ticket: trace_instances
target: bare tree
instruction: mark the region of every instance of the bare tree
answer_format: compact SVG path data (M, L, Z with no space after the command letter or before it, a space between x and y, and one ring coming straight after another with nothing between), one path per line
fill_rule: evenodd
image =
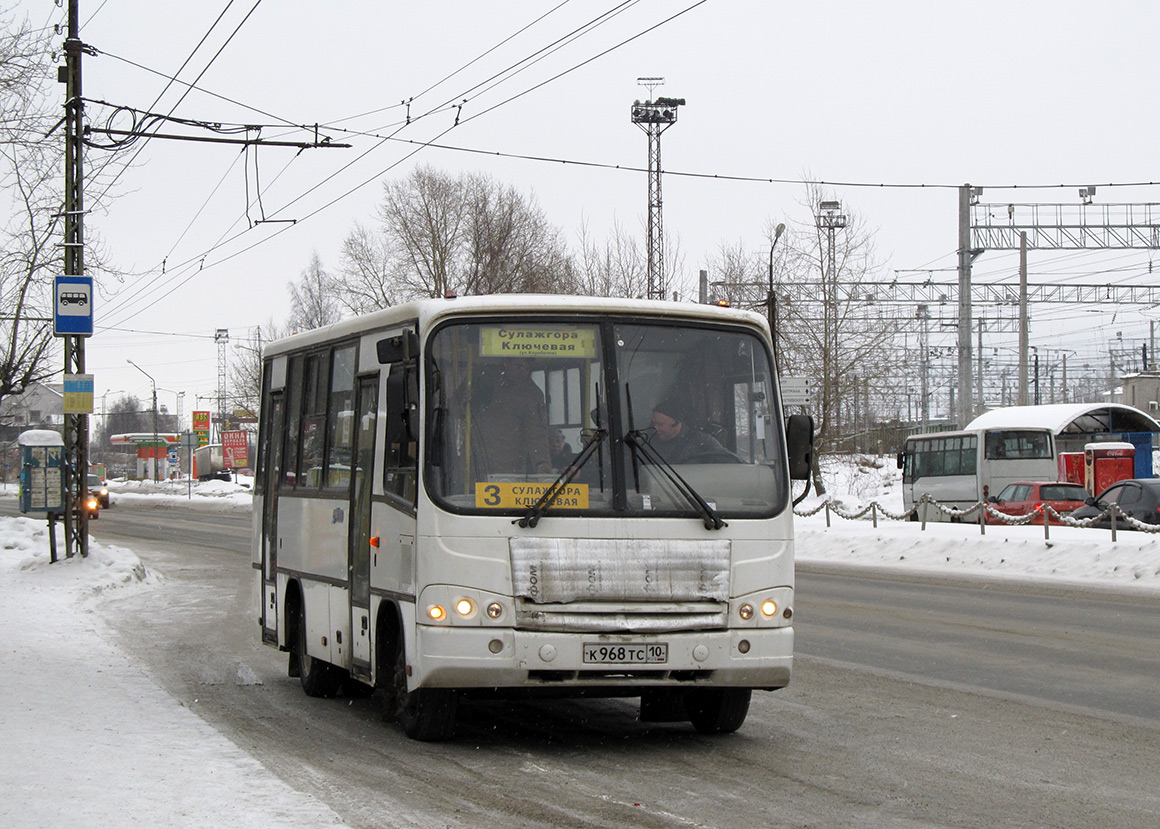
M439 297L455 286L465 235L467 205L466 182L428 167L416 168L406 179L385 183L384 200L379 210L380 223L395 266L391 270L402 292L413 297L425 296Z
M345 309L357 315L392 306L402 300L393 266L391 252L384 235L361 224L356 224L354 230L344 239L340 269L336 278L337 298Z
M845 226L833 232L833 251L830 250L830 230L816 217L820 203L835 198L811 183L803 206L811 212L809 220L792 220L782 244L785 249L775 279L780 327L779 347L788 373L814 378L821 389L813 406L819 452L835 448L840 440L855 433L871 412L867 392L888 374L888 361L884 356L898 330L891 319L886 319L867 301L868 291L858 289L883 278L873 243L873 233L862 216L844 205Z
M59 230L59 189L57 185L63 147L42 138L51 126L47 98L51 68L46 40L26 23L5 18L0 36L0 178L6 182L10 208L0 217L0 389L0 397L21 393L33 382L44 380L55 372L47 364L55 344L51 332L51 277L62 268L62 258L52 239Z
M560 231L551 225L536 201L483 175L453 176L429 167L419 167L403 179L385 182L376 229L357 224L344 242L342 264L334 282L341 305L358 314L414 298L443 296L449 291L466 294L517 292L573 292L577 286L575 271Z
M646 259L639 236L627 234L619 221L614 222L611 237L602 243L592 238L585 220L580 231L579 293L595 296L633 298L644 297L647 293L648 280Z
M560 231L550 224L533 197L524 197L512 187L504 186L485 176L473 176L469 181L468 192L467 258L468 267L463 286L464 293L485 294L516 292L556 293L573 291L575 287L572 268Z
M335 323L341 319L341 312L337 296L335 281L325 269L318 254L314 253L310 263L300 276L299 280L288 285L291 298L291 309L288 324L291 331L298 332L314 329Z
M229 370L232 408L245 410L256 413L260 409L262 382L262 351L270 341L289 335L290 331L276 325L272 319L263 326L256 326L250 333L249 337L233 341L234 353L230 361Z

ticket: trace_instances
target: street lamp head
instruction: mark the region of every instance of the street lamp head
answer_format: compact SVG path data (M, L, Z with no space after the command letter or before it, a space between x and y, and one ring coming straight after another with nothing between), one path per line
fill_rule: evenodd
M785 231L785 223L780 223L775 227L774 238L774 243L778 240Z

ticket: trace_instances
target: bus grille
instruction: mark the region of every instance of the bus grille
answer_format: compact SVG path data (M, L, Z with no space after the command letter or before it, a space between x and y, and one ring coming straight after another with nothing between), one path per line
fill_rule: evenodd
M537 604L521 599L516 602L516 628L526 630L560 632L607 632L656 633L726 628L727 605L723 603L705 602L668 605L659 605L648 603L601 603Z
M510 547L517 627L525 630L577 632L660 632L725 628L727 616L731 546L727 540L588 539L511 538Z

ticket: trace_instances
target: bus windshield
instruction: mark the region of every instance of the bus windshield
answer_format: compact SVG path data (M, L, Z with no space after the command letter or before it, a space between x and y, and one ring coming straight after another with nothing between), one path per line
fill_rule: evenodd
M703 516L705 509L722 517L767 517L785 508L788 491L784 469L784 442L768 350L756 333L742 327L646 321L521 319L450 322L433 332L428 353L426 485L435 502L455 512L519 514L533 505L554 482L572 477L549 506L548 515L594 515Z

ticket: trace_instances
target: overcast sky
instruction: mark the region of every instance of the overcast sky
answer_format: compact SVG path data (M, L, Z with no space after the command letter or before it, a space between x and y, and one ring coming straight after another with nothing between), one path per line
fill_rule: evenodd
M1079 185L1098 184L1096 203L1160 201L1156 186L1109 187L1160 179L1150 163L1156 132L1148 71L1160 10L1156 2L775 2L639 0L635 2L357 2L81 0L82 39L101 54L83 59L85 97L200 121L263 124L263 138L307 140L286 124L324 124L326 134L352 149L264 149L246 154L234 146L156 140L134 146L134 166L118 179L106 208L86 220L127 280L100 283L87 362L97 393L149 395L149 380L125 362L131 358L156 378L160 401L172 408L176 391L185 391L184 413L217 388L215 329L226 328L235 342L288 313L287 288L317 252L326 268L337 267L343 239L356 221L371 223L384 179L404 176L418 164L488 174L534 197L574 244L582 222L599 238L617 222L642 236L647 206L647 138L628 118L631 102L648 96L637 77L664 76L656 93L688 100L663 140L664 227L679 246L690 278L727 242L763 248L767 222L812 222L801 179L835 182L831 193L873 230L884 277L954 279L958 184L984 186L983 202L1077 203ZM1106 371L1108 343L1118 330L1133 345L1148 337L1151 309L1128 306L1115 315L1047 304L1033 309L1032 344L1074 351L1069 374L1085 361ZM1031 281L1153 284L1148 252L1032 253ZM976 281L1014 281L1017 255L987 252L975 264ZM65 12L48 0L26 0L18 5L36 22L64 22ZM496 74L548 48L517 74ZM1014 334L988 341L988 349L1014 347ZM438 142L461 150L414 146L394 139ZM97 170L107 153L92 149L86 166ZM570 41L567 37L604 14L603 22ZM717 180L678 173L752 178L765 181ZM197 91L165 80L178 71ZM261 218L299 221L248 226ZM1019 192L1006 187L1065 184ZM694 279L673 286L694 293ZM124 113L111 126L130 126Z

